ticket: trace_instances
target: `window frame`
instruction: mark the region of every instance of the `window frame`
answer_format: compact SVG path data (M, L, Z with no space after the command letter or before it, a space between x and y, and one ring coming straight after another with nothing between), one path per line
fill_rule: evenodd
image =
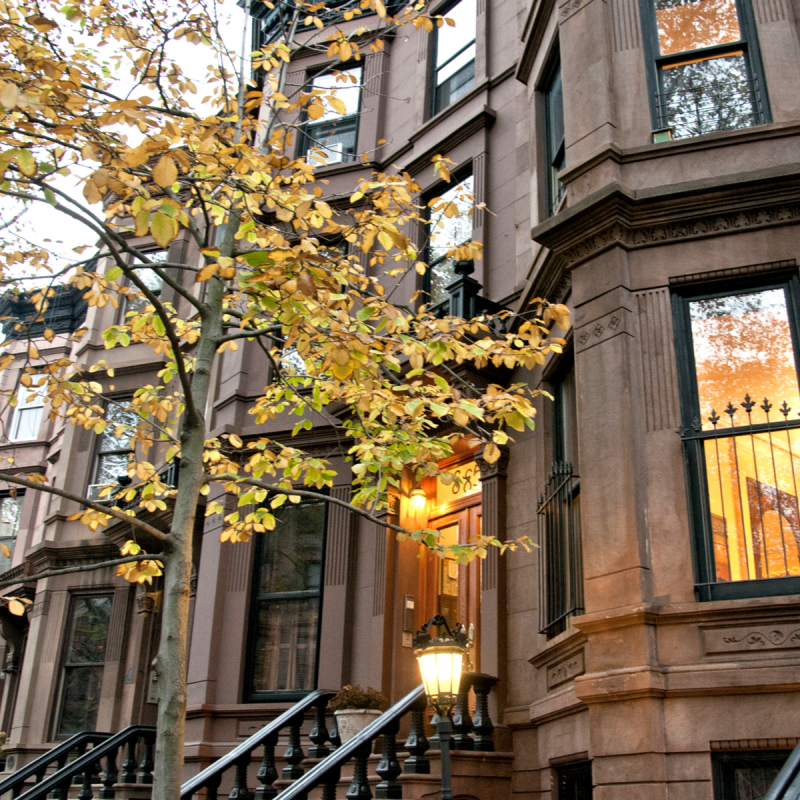
M430 49L429 73L430 77L429 107L428 109L429 119L449 108L467 94L474 89L477 84L476 77L478 32L478 16L476 7L475 36L455 53L441 66L437 66L439 39L438 33L440 28L436 26ZM439 107L439 87L447 82L448 78L441 84L437 83L437 73L445 67L471 46L475 47L475 55L472 60L473 70L472 86L459 97L443 106ZM444 17L464 0L454 0L445 3L435 10L435 14ZM470 62L466 63L461 69L468 67Z
M566 129L564 125L564 132L561 143L557 148L553 148L551 118L551 106L550 99L556 78L561 79L562 106L561 113L563 126L564 122L563 103L563 77L561 67L560 50L557 42L542 80L540 91L542 95L544 124L544 153L545 157L547 218L554 216L557 212L566 192L566 186L558 179L555 164L562 158L566 169L565 138Z
M13 499L17 501L18 505L18 516L17 525L15 530L13 536L3 536L0 532L0 542L9 547L11 554L8 560L8 565L4 571L0 564L0 574L12 568L14 555L16 548L16 544L22 521L22 512L24 503L25 493L25 489L18 489L16 492L16 497L8 490L0 492L0 506L7 499ZM9 545L9 541L13 541L13 547ZM0 554L0 559L5 559L4 555Z
M95 487L101 487L106 485L97 482L100 469L101 460L103 456L128 454L135 454L135 447L112 449L114 450L100 450L103 433L97 436L93 453L93 459L92 470L90 474L90 479L87 485L87 495L92 499L98 499L91 497L92 491ZM126 396L110 398L114 404L122 406L128 405L132 405L133 399L132 395L124 395ZM113 490L112 493L104 497L99 499L100 502L109 501L113 498ZM106 403L106 413L109 406ZM117 439L121 443L123 439Z
M749 79L756 87L756 93L751 92L754 114L758 120L753 127L771 122L770 102L764 72L755 19L751 3L747 0L735 0L741 38L736 42L674 53L666 56L661 56L658 34L655 0L638 0L643 31L643 45L652 129L654 133L665 128L659 109L659 99L663 93L660 78L663 66L685 62L690 55L700 55L700 60L719 55L741 51L744 57ZM724 131L710 131L691 137L680 137L686 140ZM732 128L724 130L745 130L748 128Z
M19 384L17 390L17 404L14 408L11 417L7 440L12 443L33 442L38 440L43 418L46 398L47 384L46 379L43 385L26 387ZM38 421L36 425L36 435L29 438L22 438L17 435L20 425L22 412L38 410ZM43 372L30 375L34 384L41 378L46 377ZM35 394L33 402L28 399Z
M129 297L126 293L122 298L118 314L119 320L119 324L127 324L131 322L127 317L127 313L131 310ZM169 247L167 248L151 248L147 250L143 250L142 254L149 258L156 253L165 253L165 262L169 262ZM147 268L146 264L137 261L129 264L130 267L139 270ZM164 281L160 279L161 285L158 291L153 291L160 300L163 293L165 285ZM129 287L133 286L129 277L125 277L125 286ZM144 304L143 308L149 304L146 298L142 297ZM159 267L161 262L156 262Z
M320 650L324 600L326 555L328 539L328 528L330 520L330 504L325 500L322 531L319 590L259 594L260 569L264 555L267 535L272 535L278 531L280 524L279 514L275 531L264 534L256 534L253 548L251 584L248 605L247 637L245 651L244 683L242 697L244 703L282 702L296 702L304 698L318 687L320 660ZM311 598L318 597L318 609L312 688L305 690L270 690L258 691L253 688L256 660L256 646L259 633L258 618L259 602L265 599L286 600ZM298 505L309 504L316 502L312 500Z
M475 190L475 174L471 160L451 176L451 183L438 182L429 190L423 194L424 214L425 224L424 233L425 243L423 255L424 261L428 266L421 280L421 290L426 304L437 305L448 302L450 295L445 296L434 302L431 295L433 266L447 260L446 254L435 260L431 260L431 209L428 205L429 201L435 197L442 197L450 190L455 189L467 179L472 178L473 182L471 193L473 197L473 212L470 217L472 231L470 237L459 244L465 244L474 240L475 228L475 206L477 202Z
M793 751L789 749L781 750L780 749L765 750L722 751L712 753L712 778L713 800L734 800L736 796L735 787L731 787L731 776L725 768L733 761L750 758L754 760L761 759L774 762L780 761L779 772Z
M109 589L99 589L92 591L82 591L70 593L67 605L67 616L65 622L58 671L58 684L52 719L52 741L62 741L74 734L66 733L59 733L65 696L66 678L66 670L71 667L94 667L99 666L101 662L83 663L73 664L67 661L74 628L74 614L77 602L82 599L106 597L111 599L109 615L109 625L106 634L106 641L102 665L104 673L107 661L108 641L113 613L114 599L114 592ZM106 676L103 675L100 686L100 693ZM99 703L102 698L101 694L98 698L98 716L99 714ZM97 720L94 722L96 731Z
M298 158L307 158L312 147L322 147L316 143L317 137L311 136L310 129L321 128L326 125L333 126L339 125L343 122L353 125L354 142L352 154L342 153L342 161L327 161L325 165L317 164L318 168L337 167L355 162L359 158L358 145L363 105L364 77L364 63L354 66L341 63L334 67L327 66L321 69L312 70L307 73L303 89L303 93L313 91L313 81L318 78L338 72L349 72L360 69L361 73L359 84L341 82L341 88L358 87L358 110L349 115L344 115L332 120L309 120L306 109L302 115L302 125L298 139Z
M721 283L692 285L672 288L672 307L680 407L682 448L696 598L701 602L800 594L800 576L793 576L717 582L713 548L713 533L706 487L707 483L705 461L701 445L710 437L692 436L692 432L701 433L700 406L689 307L690 302L778 289L784 291L797 375L800 386L800 281L796 269L776 272L769 276L738 279L735 285ZM791 423L793 428L800 429L800 420Z

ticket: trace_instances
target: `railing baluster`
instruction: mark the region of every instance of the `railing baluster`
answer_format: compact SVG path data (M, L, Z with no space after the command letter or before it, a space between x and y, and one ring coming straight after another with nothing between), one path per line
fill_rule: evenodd
M93 765L84 770L82 777L82 787L77 796L77 800L92 800L94 796L92 785L92 780L94 772L94 765Z
M329 770L323 785L322 800L336 800L338 783L341 775L341 770L339 766L335 766Z
M138 783L143 784L153 784L153 776L152 772L154 765L153 757L154 737L152 734L144 734L144 755L140 767L140 773Z
M218 800L218 789L221 782L222 773L218 773L209 777L205 784L206 793L205 800Z
M261 764L257 774L257 777L261 784L256 790L255 795L258 800L271 800L277 796L277 791L272 784L278 779L278 774L275 763L275 747L277 742L278 734L276 731L266 739L264 743L264 752Z
M304 717L304 713L300 713L289 723L289 742L286 750L284 754L284 759L288 764L282 771L282 778L288 780L295 780L301 777L304 773L303 768L299 766L305 757L300 738L300 730Z
M137 739L133 737L127 741L127 756L122 765L123 770L120 781L125 784L132 784L136 783L136 771L138 764L136 757L136 749Z
M331 749L334 750L338 749L341 745L341 740L338 729L338 720L334 713L332 724L329 735L329 740L331 744Z
M100 792L99 797L103 800L113 800L115 797L115 791L114 787L117 781L118 775L117 761L118 753L118 748L114 748L106 757L106 769L102 777L102 782L104 787Z
M395 719L389 722L383 731L383 749L381 759L376 769L377 773L382 779L376 788L376 797L380 800L402 800L402 787L396 778L402 773L402 769L398 761L396 749L396 736L399 731L399 720Z
M413 709L411 713L411 726L409 734L403 748L411 754L404 762L403 769L404 774L430 774L430 762L425 754L429 749L429 743L425 735L425 701L423 701L420 708Z
M309 748L308 755L311 758L324 758L329 754L330 750L325 744L328 739L328 733L326 723L326 718L327 698L322 698L315 706L314 724L308 738L312 741L313 746Z
M481 674L472 674L472 684L476 697L476 709L473 721L475 734L474 741L474 750L481 752L494 752L493 734L494 726L489 714L488 703L488 696L491 689L498 681L497 677Z
M372 795L368 779L368 760L371 753L371 743L368 742L357 749L354 755L354 773L352 782L346 794L347 800L371 800Z
M470 751L474 750L474 742L470 734L473 730L473 723L469 711L469 694L471 683L471 673L462 674L459 691L452 721L454 732L452 739L452 748L455 750Z
M233 788L228 796L229 800L250 800L252 797L247 785L247 773L250 762L250 754L238 760L235 765L235 775Z
M76 760L84 755L86 751L87 747L87 742L79 742L76 746L77 755L76 756ZM83 779L80 774L76 773L72 779L72 785L83 785Z
M58 771L64 767L67 761L68 753L65 753L56 760L56 771ZM61 800L61 793L59 788L55 788L48 796L48 800ZM19 789L15 789L11 796L14 798L18 797L21 792L22 787L20 785Z

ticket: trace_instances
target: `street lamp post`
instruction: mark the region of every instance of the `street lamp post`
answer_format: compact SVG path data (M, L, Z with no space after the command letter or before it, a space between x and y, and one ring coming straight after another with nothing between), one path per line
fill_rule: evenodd
M418 661L428 702L436 711L438 718L436 728L440 741L441 752L442 800L452 800L450 761L450 744L452 732L451 710L456 704L467 647L467 639L462 625L454 629L446 617L437 614L414 636L414 653ZM429 632L431 627L437 627L437 636L433 638Z

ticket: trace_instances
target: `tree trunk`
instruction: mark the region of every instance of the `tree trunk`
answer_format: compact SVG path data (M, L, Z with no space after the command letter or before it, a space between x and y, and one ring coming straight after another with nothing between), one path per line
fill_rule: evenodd
M187 680L187 642L193 535L196 512L204 477L203 456L207 425L203 416L210 387L211 369L222 327L222 311L223 283L212 277L202 318L202 332L197 346L195 368L192 376L191 395L195 410L193 414L187 411L181 435L181 457L178 486L168 546L164 556L164 588L161 637L155 666L158 690L157 733L152 800L178 800L183 777Z

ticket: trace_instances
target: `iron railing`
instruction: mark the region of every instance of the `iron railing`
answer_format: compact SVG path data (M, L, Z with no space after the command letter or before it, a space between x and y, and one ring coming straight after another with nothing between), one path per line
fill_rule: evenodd
M583 576L579 505L580 478L572 472L572 465L568 463L554 462L538 505L540 616L540 632L552 637L565 630L568 617L583 613L584 607Z
M153 784L153 756L157 729L151 726L133 725L107 738L73 761L68 763L19 796L19 800L44 800L48 795L55 800L68 800L71 786L77 777L82 786L78 796L81 800L91 800L95 797L93 784L101 784L100 797L109 800L115 797L117 784ZM121 766L121 773L117 763L119 752L125 748L126 756ZM144 744L142 760L137 759L137 749L140 742ZM101 767L105 760L105 770Z
M382 736L382 756L375 770L381 780L375 788L375 797L400 800L403 791L397 779L400 774L430 774L430 764L425 752L436 748L436 740L428 741L425 735L426 702L423 686L418 686L353 738L342 744L339 737L335 717L329 733L326 721L326 710L332 691L315 691L286 711L232 751L183 784L180 800L191 800L198 791L205 790L205 800L217 800L225 773L233 769L232 785L228 798L274 798L279 792L273 784L280 778L293 783L279 793L281 800L304 800L312 789L321 785L323 800L335 800L342 768L348 761L354 760L354 775L346 797L367 800L373 796L368 777L368 761L376 739ZM454 711L452 749L458 750L490 752L494 750L493 725L488 708L488 696L497 679L489 675L466 673L462 678L457 705ZM314 708L314 717L309 739L308 757L322 760L306 772L300 763L306 759L300 732L307 712ZM411 712L410 734L401 748L409 754L400 766L397 739L401 718ZM283 757L286 766L278 773L275 751L279 735L288 728L288 745ZM257 751L263 747L257 777L260 785L253 793L248 785L248 772ZM469 715L469 690L475 692L475 714Z
M721 86L695 78L684 82L680 82L666 90L656 94L656 103L658 127L671 129L673 138L678 139L721 131L744 128L762 124L764 118L760 91L756 79L740 79Z
M30 762L24 765L0 781L0 797L10 791L12 799L19 797L26 781L33 778L36 785L42 782L48 770L55 765L56 772L64 767L70 755L75 751L80 758L90 744L94 746L111 737L109 733L83 731L75 734Z
M798 744L781 769L773 783L764 797L764 800L798 800L800 796L800 744Z
M728 402L721 415L713 408L702 425L699 420L681 430L691 488L695 492L696 522L702 528L702 555L698 585L800 576L800 510L798 506L798 481L800 471L800 419L790 419L791 408L785 401L777 407L766 398L759 404L747 394L741 403Z

